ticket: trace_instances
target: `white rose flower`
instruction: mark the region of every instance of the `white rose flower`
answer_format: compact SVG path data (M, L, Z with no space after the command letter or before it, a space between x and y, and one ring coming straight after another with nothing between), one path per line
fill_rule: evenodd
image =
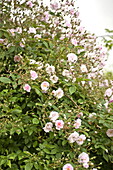
M73 143L78 139L79 135L76 131L71 134L70 135L68 138L69 142L72 143Z
M45 81L41 83L41 88L43 91L47 91L49 88L49 83L46 81Z
M59 88L55 91L54 89L52 92L55 97L59 99L63 97L64 95L64 93L62 89L60 88Z
M54 130L52 130L53 124L51 122L47 122L49 123L46 123L45 127L43 128L45 132L49 132Z
M67 56L69 62L76 62L77 60L77 55L76 55L73 53L69 53Z
M107 136L109 137L113 137L113 129L108 129L106 132Z
M51 65L52 66L48 65L46 68L46 72L51 75L51 74L55 73L55 67Z
M55 122L59 116L59 113L55 111L51 111L53 112L50 112L50 116L49 117L51 121Z
M51 79L52 83L57 83L58 81L58 77L55 75L51 76L50 77L50 81Z
M87 68L85 64L82 64L80 68L82 72L88 72Z

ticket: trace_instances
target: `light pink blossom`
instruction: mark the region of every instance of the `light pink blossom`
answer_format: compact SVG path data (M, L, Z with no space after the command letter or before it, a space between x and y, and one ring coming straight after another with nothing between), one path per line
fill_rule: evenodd
M55 111L51 111L53 112L50 112L50 117L49 115L50 120L54 122L58 119L59 115L59 113Z
M77 118L79 119L75 120L74 126L77 130L81 125L81 119Z
M50 81L51 79L52 83L57 83L58 81L58 77L55 75L51 76L50 77Z
M73 53L69 53L67 56L69 62L76 62L77 60L77 56Z
M87 163L83 163L83 167L86 168L90 167L89 166L89 164Z
M113 137L113 129L108 129L106 132L107 136L109 137Z
M31 70L30 73L32 81L33 80L37 79L38 77L37 73L35 71Z
M49 123L46 123L45 127L43 128L45 132L49 132L54 130L52 130L53 124L51 122L47 122Z
M20 61L22 57L19 55L15 55L14 58L15 63L16 62L20 62Z
M71 43L76 46L77 44L77 40L73 38L72 40L71 38Z
M26 4L31 8L33 7L33 3L30 1L29 0Z
M82 64L80 68L82 72L88 72L87 68L85 64Z
M68 163L69 164L65 164L63 167L63 170L74 170L74 169L72 165Z
M59 6L57 2L55 0L54 2L50 4L52 9L55 10L57 10Z
M49 83L46 81L45 81L41 83L41 88L43 91L47 91L49 88Z
M110 97L112 94L112 89L110 88L108 88L105 92L104 96L106 96Z
M46 72L51 75L51 74L55 73L55 67L51 65L48 64L47 68L46 66Z
M68 77L69 78L71 73L70 72L69 70L65 69L64 69L62 73L62 75Z
M89 118L94 118L96 115L96 113L90 113L89 116Z
M68 138L68 139L70 143L74 143L78 138L79 136L78 132L74 131L76 132L74 132L71 134L70 135Z
M73 15L74 15L75 11L72 7L70 10L70 14Z
M0 39L0 43L4 43L5 39Z
M44 16L45 23L46 22L48 22L49 18L49 14L46 10L44 13L45 18Z
M34 27L30 27L28 31L29 35L31 33L36 34L36 29Z
M17 27L15 31L20 34L22 33L22 28L21 27Z
M67 22L65 23L67 27L71 27L71 23L69 21L65 21Z
M15 36L15 29L9 29L9 32L13 35L11 36Z
M54 90L53 89L52 93L55 97L59 99L63 97L64 95L64 93L62 89L60 88L59 87L56 91Z
M55 123L56 129L59 130L63 128L64 124L65 123L61 120L56 120Z
M82 135L79 136L76 141L78 145L82 145L85 140L86 140L86 136L82 134Z
M31 88L29 84L25 84L23 88L25 91L30 92L31 90Z
M23 48L26 46L21 42L20 41L20 46Z
M89 162L89 157L87 153L83 152L78 156L78 162L80 163L84 163L82 164L87 163Z
M41 35L40 34L36 34L35 36L34 34L34 38L41 38Z

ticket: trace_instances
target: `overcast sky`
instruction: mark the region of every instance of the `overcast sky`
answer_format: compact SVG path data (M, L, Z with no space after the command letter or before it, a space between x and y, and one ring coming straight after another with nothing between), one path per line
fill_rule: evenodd
M79 6L80 16L81 20L82 18L82 23L86 28L88 30L97 35L103 35L107 34L105 32L105 28L112 29L113 29L113 0L77 0L77 3L76 1L78 8Z
M94 33L98 36L102 36L108 34L105 32L105 28L113 30L113 0L77 0L77 6L79 7L80 17L81 21L82 19L82 25L85 26L86 29L92 33ZM112 49L109 54L108 63L107 65L107 69L109 69L113 71L113 49Z

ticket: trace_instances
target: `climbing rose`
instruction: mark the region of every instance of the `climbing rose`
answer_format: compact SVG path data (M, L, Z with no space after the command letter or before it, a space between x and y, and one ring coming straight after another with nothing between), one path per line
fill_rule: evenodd
M25 84L23 88L25 91L30 92L31 88L29 85L30 84Z
M73 53L69 53L67 56L69 62L76 62L77 60L77 56Z
M68 163L69 164L65 164L63 167L63 170L74 170L74 169L72 165Z
M88 163L89 161L89 157L87 153L83 152L78 156L78 162L81 163Z
M55 97L59 99L63 97L64 95L64 93L62 89L60 88L59 88L55 91L54 89L52 92Z
M32 81L33 80L37 79L38 77L37 73L35 71L31 70L30 73Z
M71 43L76 46L77 44L77 40L75 39L71 39Z
M74 143L78 138L79 136L78 132L74 131L76 132L74 132L71 134L70 135L68 138L68 139L70 143Z
M32 33L36 34L36 29L34 27L30 27L28 31L29 34Z
M113 137L113 129L108 129L106 132L107 136L109 137Z
M89 164L87 163L83 163L83 167L86 168L90 167L89 166Z
M64 124L65 123L61 120L56 120L55 123L56 129L59 130L63 128Z
M85 64L82 64L80 68L82 72L88 72L87 68Z
M75 122L74 126L77 130L81 125L81 119L77 118L79 119L75 120Z
M41 88L43 91L47 91L49 88L49 83L46 81L45 81L41 83Z
M20 62L20 61L22 57L19 55L15 55L14 58L15 63L16 62Z
M59 117L59 113L55 111L51 111L53 112L50 112L50 116L49 117L51 121L55 122L58 117Z
M51 74L55 72L55 67L51 65L48 65L46 69L46 72L49 74Z
M59 78L55 75L51 76L50 77L50 81L51 79L52 83L57 83L58 79Z
M49 123L46 123L45 127L43 128L45 132L54 131L52 130L53 124L51 122L47 122Z
M112 94L112 89L108 88L105 92L104 96L106 96L110 97Z
M82 135L79 136L76 141L78 145L82 145L84 141L85 139L86 141L86 136L82 134Z

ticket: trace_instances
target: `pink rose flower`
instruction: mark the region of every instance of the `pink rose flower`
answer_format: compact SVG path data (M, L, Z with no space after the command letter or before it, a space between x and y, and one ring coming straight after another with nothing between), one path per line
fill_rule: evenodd
M77 130L81 125L81 119L77 118L79 119L75 120L75 122L74 126Z
M86 168L90 167L89 166L89 164L87 163L83 163L83 167Z
M25 84L23 88L25 91L30 92L31 88L29 84Z
M38 77L37 73L35 71L31 70L30 73L32 81L33 80L37 79Z
M85 140L86 140L86 136L84 135L80 135L77 139L76 141L78 145L82 145Z
M80 68L82 72L88 72L87 68L85 64L82 64Z
M64 95L64 93L62 89L60 88L59 87L56 91L54 90L53 89L52 93L55 97L59 99L63 97Z
M78 138L79 137L79 133L75 131L76 132L74 132L71 134L70 135L68 138L68 139L70 143L74 143Z
M34 27L30 27L28 31L29 34L32 33L36 34L36 29Z
M47 122L49 123L46 123L45 127L43 128L45 132L49 132L54 130L52 130L53 124L51 122Z
M41 83L41 88L43 91L47 91L49 88L49 83L46 81L45 81Z
M71 43L76 46L77 44L77 40L75 39L71 39Z
M73 53L69 53L67 56L69 62L76 62L77 60L77 56Z
M64 124L65 123L61 120L56 120L55 123L56 129L59 130L63 128Z
M113 137L113 129L108 129L106 132L107 136L109 137Z
M29 0L26 4L31 8L33 7L33 3L30 1Z
M68 163L69 164L65 164L63 167L63 170L74 170L74 169L72 165Z
M110 88L108 88L105 92L104 96L106 96L110 97L112 94L112 89Z
M87 153L83 152L78 156L78 162L80 163L84 163L82 164L87 163L89 162L89 157Z
M59 117L59 113L55 111L51 111L53 112L50 112L50 116L49 117L51 121L55 122L58 117Z
M16 62L20 62L20 61L22 57L18 55L15 55L14 58L15 63Z

